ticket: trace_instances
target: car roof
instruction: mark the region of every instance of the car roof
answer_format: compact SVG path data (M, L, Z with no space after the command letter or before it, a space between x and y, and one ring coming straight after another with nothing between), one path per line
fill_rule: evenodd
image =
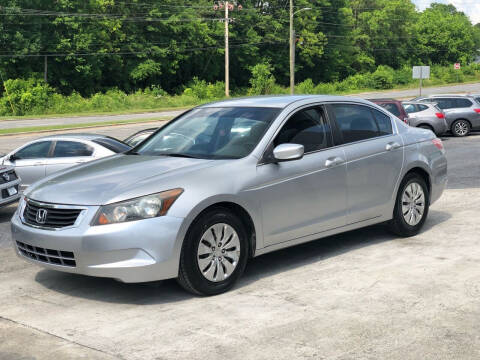
M416 101L403 101L402 104L409 104L426 105L435 105L435 103L428 102Z
M93 140L101 138L109 138L108 136L104 135L95 134L87 133L73 133L71 134L56 134L43 137L42 137L37 140L49 140L47 139L56 140L60 139L79 140Z
M426 96L428 98L449 97L460 97L458 98L470 97L468 98L472 97L472 95L466 94L435 94Z
M343 96L323 95L281 95L279 96L262 96L238 98L219 101L199 106L198 108L230 107L256 107L279 108L284 108L296 102L304 100L309 100L317 102L346 101L353 101L368 104L369 102L360 98Z
M391 98L379 98L377 99L367 99L368 101L375 102L400 102L399 100Z

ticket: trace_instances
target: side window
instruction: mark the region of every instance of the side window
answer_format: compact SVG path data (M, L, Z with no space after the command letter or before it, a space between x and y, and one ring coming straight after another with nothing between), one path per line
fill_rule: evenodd
M455 99L454 103L456 108L468 108L472 106L473 105L471 101L467 99L463 99L460 98L456 99Z
M416 108L414 104L408 104L404 105L404 107L405 110L408 114L417 112Z
M54 150L53 157L57 158L62 157L74 157L91 156L93 153L93 148L85 144L79 142L67 141L57 141Z
M304 146L305 153L323 149L332 146L332 141L331 130L326 121L326 120L323 108L319 107L299 111L289 119L280 131L274 141L274 146L286 143L300 144Z
M388 135L392 134L392 122L390 117L383 113L374 109L371 109L373 113L379 129L379 135L381 136Z
M369 108L361 105L339 104L334 104L332 106L338 127L339 127L343 136L344 143L349 143L364 140L378 136L379 131L376 123Z
M51 144L51 141L43 141L41 142L37 142L27 146L15 153L15 157L18 159L27 159L44 158L48 157Z
M455 105L453 99L445 98L435 98L435 101L440 109L450 109L455 107Z
M399 116L401 115L399 110L396 104L390 103L384 103L386 104L381 104L381 106L391 113L395 115L395 116Z
M419 111L423 111L428 109L428 106L420 104L418 105L417 105L419 109Z

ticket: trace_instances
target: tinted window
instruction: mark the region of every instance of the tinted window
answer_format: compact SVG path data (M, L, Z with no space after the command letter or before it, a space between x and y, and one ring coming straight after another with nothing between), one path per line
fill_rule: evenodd
M480 102L480 97L476 97L475 99L479 104Z
M49 152L51 144L51 141L42 141L44 142L39 142L29 145L18 151L15 155L16 159L25 159L44 158L48 157Z
M418 105L417 106L419 110L419 111L423 111L428 109L428 106L420 104Z
M312 108L300 111L299 111L290 118L280 131L274 141L274 146L286 143L300 144L304 146L305 153L323 149L332 145L331 136L331 131L326 122L323 108Z
M102 146L115 153L119 153L127 151L131 149L132 148L128 145L113 138L108 137L104 138L99 138L92 141Z
M53 157L74 157L91 156L93 153L93 148L85 144L79 142L69 141L57 141L54 150Z
M235 159L247 156L256 146L281 109L274 108L245 107L211 107L194 109L163 127L154 135L137 146L131 154L137 154L155 156L177 156L210 159Z
M455 99L455 107L458 108L467 108L472 106L473 105L471 101L467 99L463 99L459 98L460 99Z
M377 122L377 123L379 130L379 134L380 136L393 134L392 133L392 125L391 118L385 114L379 111L372 109L372 111Z
M345 143L349 143L364 140L378 136L378 128L376 123L369 108L359 105L336 104L332 106L337 123L342 133L343 137Z
M417 112L416 106L412 104L406 104L404 105L403 105L405 110L408 114Z
M454 108L456 107L454 99L448 98L435 98L434 100L437 104L437 106L441 109L449 109Z
M401 115L400 111L397 106L396 104L390 103L386 103L384 104L380 104L380 106L381 106L396 116L400 116Z

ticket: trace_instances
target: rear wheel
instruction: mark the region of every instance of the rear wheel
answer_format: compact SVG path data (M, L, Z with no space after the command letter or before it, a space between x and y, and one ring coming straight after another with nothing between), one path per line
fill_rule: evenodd
M223 208L215 208L201 215L190 228L183 244L178 281L180 285L190 292L199 295L215 295L228 291L242 274L245 268L248 256L248 245L246 231L240 219L234 214Z
M418 234L426 220L429 209L429 195L428 188L423 178L419 175L415 173L411 173L406 175L401 184L398 192L392 220L389 223L389 229L397 235L404 237L414 236Z
M470 123L466 120L461 119L456 121L452 124L452 126L451 130L454 136L458 137L462 137L467 136L470 132Z

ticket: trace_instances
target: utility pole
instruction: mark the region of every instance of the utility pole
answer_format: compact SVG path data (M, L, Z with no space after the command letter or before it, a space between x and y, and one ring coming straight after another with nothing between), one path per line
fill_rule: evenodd
M225 3L225 96L228 97L230 96L229 81L229 3L227 0Z
M46 55L44 57L44 80L46 84L48 81L48 62L47 58L48 59Z
M290 37L289 35L290 41L289 43L290 47L290 94L293 95L294 93L295 80L294 73L294 65L295 47L295 43L293 27L293 21L294 17L293 10L293 0L290 0L290 8L289 12L290 16L290 27L289 31Z
M229 24L233 19L229 19L229 11L234 10L236 5L237 10L242 10L243 7L234 0L228 1L220 1L214 4L213 8L215 11L224 9L224 18L222 19L225 23L225 83L225 96L228 97L230 96L229 68Z

